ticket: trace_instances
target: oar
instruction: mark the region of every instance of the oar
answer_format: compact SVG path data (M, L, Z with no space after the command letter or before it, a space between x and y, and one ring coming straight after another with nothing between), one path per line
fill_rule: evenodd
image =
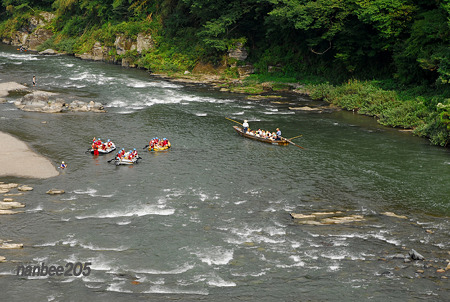
M149 147L149 145L145 145L147 146L143 147L143 149L147 149L145 148Z
M232 119L225 117L227 119L241 125L242 127L242 124Z
M295 138L297 138L302 136L304 135L300 135L296 136L288 139L291 140Z
M282 138L289 142L289 143L298 147L302 149L306 149L294 143L288 139L286 138L280 137Z
M110 160L106 161L109 163L117 158L116 157L116 156Z

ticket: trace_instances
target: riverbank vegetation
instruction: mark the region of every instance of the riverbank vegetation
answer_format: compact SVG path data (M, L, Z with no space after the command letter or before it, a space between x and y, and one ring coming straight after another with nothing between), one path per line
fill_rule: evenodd
M71 54L80 54L90 50L98 40L103 45L113 47L117 35L121 34L131 38L141 33L150 34L156 47L143 52L129 51L116 57L130 59L135 65L155 72L176 75L187 71L216 73L224 78L239 79L238 66L252 64L256 73L239 83L242 91L260 93L264 90L261 85L269 81L274 88L295 87L284 83L298 83L304 85L300 89L315 98L320 98L349 110L377 117L382 125L413 129L415 134L429 138L433 144L448 146L450 141L450 3L446 0L346 0L216 0L135 0L2 0L3 11L0 15L0 37L11 37L16 31L28 26L28 19L42 11L52 12L57 16L47 26L55 35L42 45L40 49L51 48ZM243 48L249 55L244 61L232 59L227 54L235 48ZM212 66L203 69L197 66Z

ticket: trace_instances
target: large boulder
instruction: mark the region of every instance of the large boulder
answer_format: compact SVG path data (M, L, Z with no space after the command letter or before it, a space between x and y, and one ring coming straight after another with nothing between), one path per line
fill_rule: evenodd
M142 33L139 33L137 37L137 47L136 49L139 54L146 50L154 48L154 43L152 38L150 34L146 35Z
M26 95L14 103L16 106L18 108L25 111L37 112L56 113L67 111L67 106L64 100L59 98L55 99L50 99L51 95L52 96L56 94L40 91L39 91Z
M75 57L77 57L84 60L103 61L113 61L109 53L111 49L110 47L102 46L100 42L98 41L97 41L89 52L81 54L75 54Z

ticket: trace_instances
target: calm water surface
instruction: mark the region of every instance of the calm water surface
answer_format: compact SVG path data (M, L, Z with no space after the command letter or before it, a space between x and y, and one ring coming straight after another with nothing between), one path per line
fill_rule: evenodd
M25 213L0 217L0 238L25 244L22 250L0 250L10 261L0 265L1 301L133 301L137 300L224 301L381 301L450 300L448 273L435 273L449 259L450 173L450 152L409 134L379 126L374 119L343 112L317 114L290 111L288 107L312 104L310 100L294 94L274 103L269 100L249 101L243 96L218 92L201 85L186 85L158 79L141 70L79 60L72 57L49 57L17 52L14 47L0 46L0 82L13 81L30 85L34 73L37 78L37 89L60 93L66 100L101 101L109 112L102 114L81 113L53 114L28 113L17 110L12 103L19 95L10 95L6 104L0 104L0 130L17 136L57 165L64 159L70 167L59 176L45 180L2 178L7 182L13 181L33 186L35 190L15 199L26 204ZM274 129L279 126L286 137L304 135L294 141L307 149L267 145L242 138L232 130L233 123L223 117L239 120L248 119L252 128ZM88 277L22 277L14 275L18 264L41 265L64 265L69 262L91 262L92 272ZM94 136L113 140L119 148L138 149L143 160L135 166L115 166L107 162L113 155L94 157L85 152ZM364 215L364 221L342 225L303 225L290 218L290 212L308 214L320 211L342 211L344 215ZM173 147L171 151L159 154L146 152L142 148L155 136L169 138ZM394 254L406 254L413 248L432 262L404 264L402 259L391 259ZM44 193L51 188L64 189L66 194L51 196ZM382 215L387 211L407 216L403 219Z

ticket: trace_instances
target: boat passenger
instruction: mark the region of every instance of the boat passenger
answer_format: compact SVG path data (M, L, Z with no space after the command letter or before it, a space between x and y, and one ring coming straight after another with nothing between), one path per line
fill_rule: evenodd
M246 133L249 128L249 125L247 120L244 120L244 123L242 124L243 128L243 132Z

